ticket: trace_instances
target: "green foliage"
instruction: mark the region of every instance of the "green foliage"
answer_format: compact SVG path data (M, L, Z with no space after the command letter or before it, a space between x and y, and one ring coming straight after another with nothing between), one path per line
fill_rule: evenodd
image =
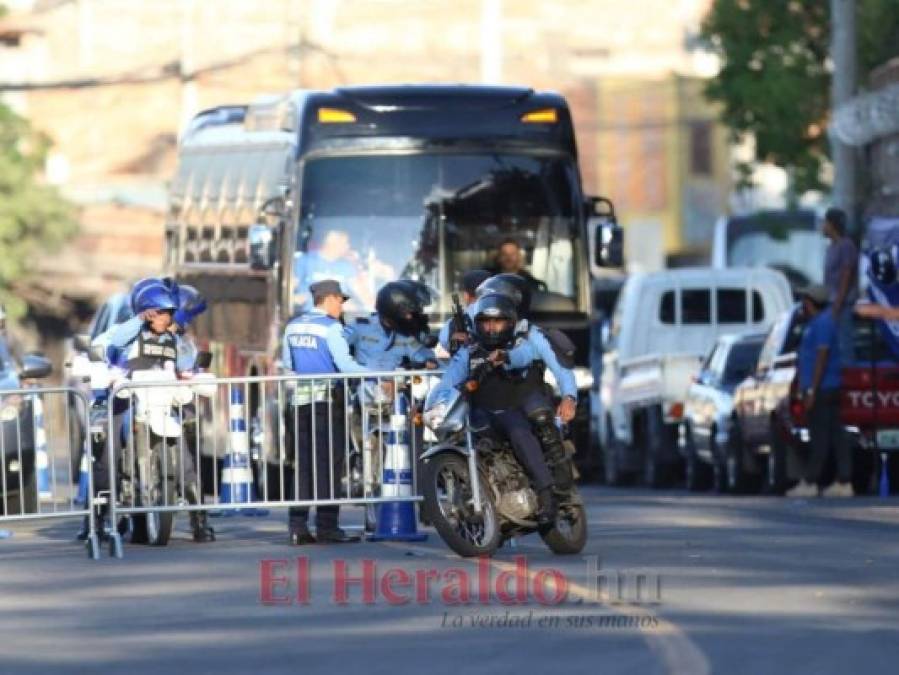
M6 303L8 312L14 316L23 314L26 306L11 294L10 288L13 283L27 278L34 268L34 263L60 248L77 230L74 208L53 187L40 182L39 177L50 143L46 136L33 130L27 122L4 105L0 105L0 298Z
M830 22L829 2L825 0L716 0L702 25L702 35L721 57L722 70L706 87L706 97L722 105L722 118L736 140L750 133L755 138L757 159L770 162L787 169L791 176L793 193L798 195L808 190L826 188L821 170L829 152L827 132L830 100L830 66L829 62ZM857 0L857 25L858 59L862 85L872 68L899 54L899 3L895 0ZM746 166L738 168L745 183L749 174Z

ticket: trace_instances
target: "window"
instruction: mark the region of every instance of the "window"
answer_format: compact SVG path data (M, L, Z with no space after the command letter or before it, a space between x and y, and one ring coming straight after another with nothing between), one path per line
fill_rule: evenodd
M765 316L763 300L761 294L755 289L752 294L752 316L754 324L764 321Z
M762 340L740 341L733 345L727 359L727 363L724 370L723 381L724 385L737 385L754 371L757 363L762 346Z
M702 176L712 176L712 123L708 121L701 121L690 124L690 170L693 175Z
M682 311L681 315L683 324L707 324L711 323L711 291L707 289L682 290L681 297Z
M676 320L675 307L675 291L666 291L662 296L660 306L659 320L664 324L674 324Z
M746 323L746 292L741 289L725 289L723 288L716 291L717 309L717 322L723 324L741 324Z

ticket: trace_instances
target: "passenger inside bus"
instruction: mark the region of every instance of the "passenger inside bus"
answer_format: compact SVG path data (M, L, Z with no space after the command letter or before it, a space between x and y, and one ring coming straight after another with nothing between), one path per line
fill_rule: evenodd
M547 285L533 276L525 267L525 253L516 239L509 237L500 242L495 255L495 262L491 270L494 274L503 273L511 273L519 275L527 281L533 292L547 292Z

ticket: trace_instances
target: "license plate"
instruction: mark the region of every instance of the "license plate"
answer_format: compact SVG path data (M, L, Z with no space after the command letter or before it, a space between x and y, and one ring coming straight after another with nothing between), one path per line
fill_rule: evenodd
M883 449L892 449L899 448L899 429L883 429L877 431L877 446Z

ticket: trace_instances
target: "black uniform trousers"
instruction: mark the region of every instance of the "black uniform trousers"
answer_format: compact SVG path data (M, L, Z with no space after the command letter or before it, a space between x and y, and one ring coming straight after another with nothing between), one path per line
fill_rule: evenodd
M287 456L293 459L293 468L287 488L289 497L301 500L317 498L322 500L339 498L341 482L345 461L345 405L342 391L337 391L330 405L325 401L301 405L288 404L286 411L286 428ZM339 506L316 506L316 526L319 532L334 531L338 526ZM290 507L289 512L289 528L293 531L307 528L309 507ZM313 476L315 480L315 490L313 490Z
M482 407L481 410L488 415L491 425L494 429L508 438L512 446L516 459L525 469L533 481L535 490L539 491L552 486L553 479L544 456L542 447L534 432L529 416L536 410L543 407L551 406L550 400L542 390L535 390L522 397L520 405L502 410L490 410Z
M841 419L840 389L821 389L817 393L812 407L808 414L810 441L810 452L804 467L803 477L807 482L816 483L820 478L825 463L832 451L836 462L837 480L841 482L849 482L852 477L852 462L851 451Z

